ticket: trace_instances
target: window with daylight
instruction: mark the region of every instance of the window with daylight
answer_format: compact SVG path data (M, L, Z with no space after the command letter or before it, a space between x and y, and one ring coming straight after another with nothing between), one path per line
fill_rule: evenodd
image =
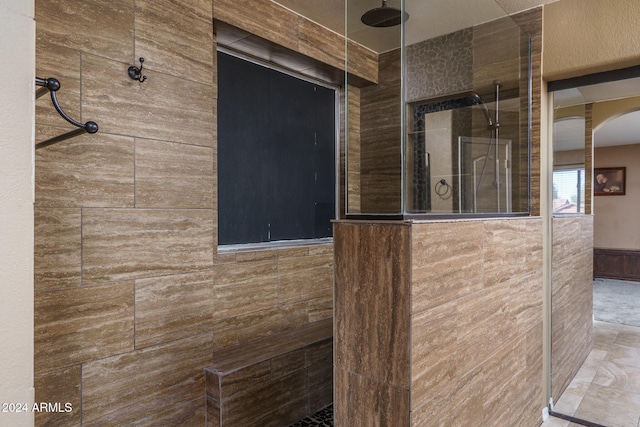
M335 217L336 179L336 90L277 70L232 54L218 51L218 241L220 245L245 244L289 240L326 238L332 236L331 220Z
M578 213L585 213L585 170L583 166L578 168L572 168L556 170L553 173L553 214Z

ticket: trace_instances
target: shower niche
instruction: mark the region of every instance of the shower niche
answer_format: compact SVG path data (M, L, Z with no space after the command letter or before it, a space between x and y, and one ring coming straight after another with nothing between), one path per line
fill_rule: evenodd
M386 31L379 53L379 79L377 84L348 91L346 109L346 217L371 216L385 218L456 216L509 216L529 213L530 103L530 37L494 1L456 2L404 0L390 5L401 9L407 19L396 27L363 30L356 17L366 13L361 2L347 2L346 32L356 41L363 34L371 35L373 31ZM397 46L393 49L389 44L395 38ZM347 46L347 68L351 60Z

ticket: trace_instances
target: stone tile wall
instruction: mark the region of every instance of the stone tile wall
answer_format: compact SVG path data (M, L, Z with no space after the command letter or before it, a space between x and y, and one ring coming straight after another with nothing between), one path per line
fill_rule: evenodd
M538 218L500 220L423 223L413 225L411 251L412 255L411 368L411 426L429 425L427 420L442 419L446 425L475 425L492 426L515 425L539 425L539 412L543 406L542 389L542 303L543 299L542 274L542 220Z
M334 403L337 425L362 426L374 425L427 426L438 420L442 425L535 426L540 425L540 412L543 406L543 328L542 218L529 218L410 223L340 223L336 225L335 342L336 399Z
M57 96L64 110L77 121L96 120L100 132L70 139L36 151L35 238L35 371L36 402L71 402L72 413L36 413L36 425L205 425L204 367L211 363L214 350L332 316L333 245L329 244L217 253L216 76L214 10L224 18L224 10L251 23L258 17L264 25L254 29L260 35L281 34L288 15L271 1L251 2L253 8L239 16L234 9L247 2L144 0L36 0L37 76L58 78L62 85ZM48 96L36 100L36 143L72 129L55 111ZM308 25L303 22L287 41L296 40L295 49L309 51L326 30L317 27L298 44ZM126 69L144 56L144 84L129 79ZM266 21L262 18L265 11L278 19ZM333 50L344 52L344 42Z
M558 216L553 218L552 283L551 379L552 397L558 399L579 369L593 347L593 215L582 216Z

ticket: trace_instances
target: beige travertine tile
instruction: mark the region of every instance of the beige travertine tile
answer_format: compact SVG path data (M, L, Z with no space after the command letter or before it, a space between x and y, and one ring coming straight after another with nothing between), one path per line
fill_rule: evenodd
M365 86L371 83L378 83L379 79L379 70L377 65L378 59L378 54L354 41L347 39L347 57L348 69L354 76L358 76L365 80L361 86ZM351 79L351 84L358 86L360 82L356 79Z
M137 208L214 208L215 191L214 180L214 157L212 148L158 141L137 139L135 145L135 172L136 182L135 191L136 197L135 202Z
M419 407L412 410L411 415L411 426L418 427L430 425L439 426L460 426L479 427L484 426L483 393L483 383L484 379L479 368L458 379L442 392Z
M541 218L532 218L526 221L525 242L526 247L525 250L525 262L527 265L527 271L533 271L538 270L543 268L543 254L542 256L543 246L542 240L543 234L543 222Z
M469 222L465 223L456 223L454 228L450 223L416 224L412 226L412 245L411 249L412 267L412 312L416 313L454 300L479 290L483 288L482 275L482 257L483 227L481 222Z
M229 253L235 253L235 259L237 263L244 262L251 262L272 259L276 259L278 256L278 250L273 248L263 248L256 250L245 250L233 251ZM309 252L305 251L305 255Z
M331 291L333 284L333 254L324 254L314 256L283 258L279 259L278 264L278 272L279 276L278 289L278 300L281 302L290 302L306 300L326 295L327 291Z
M277 302L277 284L278 278L277 263L275 259L260 261L218 265L214 266L214 299L212 304L215 319L230 317L261 310L275 306Z
M211 47L213 43L213 23L211 2L199 1L186 3L173 0L136 0L135 29L136 55L145 58L145 66L152 70L169 74L186 79L212 85L214 76L214 51Z
M331 65L339 69L344 68L345 58L345 52L344 37L335 32L329 31L324 27L302 16L297 16L298 34L298 44L300 53L319 60L324 63Z
M307 311L307 302L302 302L282 306L278 306L236 317L237 327L237 336L239 342L243 342L260 337L266 336L309 323L309 317Z
M298 44L298 15L291 11L269 0L255 0L250 3L233 0L216 0L213 8L214 18L247 31L255 35L296 51Z
M44 79L55 78L60 82L60 88L56 93L57 100L65 113L76 120L81 121L80 94L80 53L76 50L50 43L46 39L38 38L36 48L37 53L36 60L36 76ZM36 124L41 125L48 125L67 128L56 132L61 133L76 128L64 120L56 110L52 102L50 93L46 93L35 101L36 107ZM37 138L35 142L40 142L46 138ZM36 92L42 87L36 86ZM37 10L41 7L39 2ZM41 26L37 22L37 27Z
M34 290L39 291L80 285L81 281L81 209L47 209L35 208L34 213Z
M133 344L134 311L133 300L134 295L133 284L126 282L94 287L81 287L36 293L34 309L35 313L34 320L35 372L41 372L72 365L132 350Z
M224 264L235 263L236 261L236 253L234 252L222 252L219 247L217 253L214 254L214 263L215 265Z
M410 381L410 350L409 346L410 320L410 252L410 228L403 224L353 224L335 223L334 228L334 238L336 267L335 280L335 366L398 387L408 388Z
M327 406L333 402L333 379L332 348L332 341L329 341L326 352L327 356L325 360L321 360L309 367L307 372L308 376L309 398L308 397L309 413L314 413Z
M206 415L206 405L205 398L199 396L199 398L188 402L179 404L160 413L134 422L133 427L145 427L166 426L179 427L200 426L205 425Z
M520 41L519 37L521 30L511 18L504 18L490 21L473 27L474 51L474 67L490 65L507 60L520 57ZM493 52L496 46L500 46L500 52ZM515 67L516 71L520 67Z
M214 340L213 344L215 350L235 345L238 343L237 336L237 323L236 318L227 318L214 321L212 330L214 334Z
M383 426L406 427L410 425L410 418L409 390L376 381L368 377L350 373L336 366L335 373L335 385L336 393L334 401L334 423L338 426L362 427L377 426Z
M52 43L84 52L97 53L104 57L119 61L129 61L133 55L133 28L134 0L53 0L39 3L35 9L35 16L37 24L37 38L47 40Z
M574 299L571 304L566 304L560 307L553 307L552 318L552 358L551 362L552 376L552 396L559 396L561 392L569 383L591 351L593 346L592 342L591 315L592 311L591 300L584 294Z
M308 303L308 310L309 322L313 322L333 317L333 292L331 288L326 296L309 300Z
M135 347L139 348L187 337L202 333L213 329L213 288L214 274L210 272L206 272L135 280Z
M89 55L83 55L82 67L83 85L82 98L83 114L97 122L102 132L128 135L137 137L213 147L215 134L215 107L213 86L198 83L150 70L145 72L148 78L143 84L129 79L126 73L128 65Z
M288 425L301 419L308 414L308 405L306 397L307 385L306 371L302 370L264 385L258 386L249 390L240 399L232 399L222 403L222 417L224 425L232 425L245 426L254 425L267 426Z
M541 406L544 404L540 402L543 394L543 387L541 379L543 375L543 361L544 357L543 348L543 327L542 320L527 331L524 336L526 348L526 356L525 354L526 365L524 375L527 389L524 397L524 408L522 418L532 419L536 419L540 416Z
M83 209L83 242L82 255L84 284L180 273L197 270L211 269L213 263L213 252L214 232L213 215L211 210L148 210L126 209Z
M585 215L581 217L580 230L580 243L582 248L593 248L594 228L594 215Z
M459 300L457 304L458 338L458 344L457 361L459 374L464 375L489 357L492 353L514 337L515 332L513 319L509 314L509 303L510 297L509 286L506 282L475 293Z
M401 86L400 75L400 49L379 55L380 85L373 85L361 89L360 133L361 139L367 143L360 146L361 172L360 176L361 190L361 208L363 212L388 213L397 213L401 211L401 166L402 162L400 146L397 142L397 138L401 131L400 118L401 114L400 101Z
M457 371L456 367L457 339L457 309L455 301L412 316L411 329L413 330L411 344L411 407L416 408L452 384L456 379Z
M35 412L35 426L81 427L81 416L80 393L81 369L79 365L62 370L49 372L35 376L34 380L35 392L35 402L49 402L53 403L60 402L65 410L65 404L71 404L71 412L53 412L41 411Z
M580 252L567 258L554 260L552 268L552 297L554 308L573 303L577 295L581 295L584 292L592 292L592 269L590 261L593 257L592 250Z
M293 372L304 369L310 364L307 360L307 355L308 349L297 349L271 359L271 375L273 379L281 378L290 374ZM327 362L331 363L330 358Z
M520 333L524 332L530 328L535 324L542 321L543 315L543 277L541 269L531 273L517 277L509 281L509 289L510 295L509 308L514 321L514 325L518 328Z
M582 228L582 218L578 216L557 216L553 218L553 259L556 260L564 259L576 254L584 249L582 239L576 238L576 236L581 236Z
M208 333L168 344L152 347L86 363L82 368L82 384L83 426L123 425L163 411L183 402L191 401L200 397L204 388L204 372L203 367L212 362L213 335Z
M485 425L505 426L510 425L516 425L524 407L527 385L525 378L526 363L524 338L518 340L501 349L482 365L483 385L483 408L485 416Z
M308 254L311 256L329 255L329 256L333 257L333 243L324 243L322 244L312 245L308 247ZM281 258L285 258L282 255Z
M206 422L206 427L221 427L220 420L220 405L219 401L211 397L207 396L206 399L206 417L207 424Z
M218 397L213 389L212 397L216 397L224 403L237 398L251 392L251 389L268 385L271 379L271 360L265 360L265 361L231 372L227 375L220 377L220 389L218 392L222 394ZM214 363L216 359L216 355L214 353Z
M514 219L508 220L487 221L483 222L485 228L484 243L484 283L485 287L494 285L505 281L530 270L526 262L527 254L526 250L528 249L526 244L528 224L527 220Z
M103 134L99 132L95 134L84 134L36 151L36 204L43 207L120 207L125 208L134 206L134 147L133 138Z

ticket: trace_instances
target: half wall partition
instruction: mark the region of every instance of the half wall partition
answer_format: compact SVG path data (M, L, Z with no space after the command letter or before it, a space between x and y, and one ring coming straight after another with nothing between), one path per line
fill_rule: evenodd
M346 212L351 219L363 216L394 217L467 215L496 216L529 213L529 158L530 38L504 11L495 1L407 0L395 3L383 1L382 9L398 8L398 26L373 27L365 25L361 17L376 5L376 1L348 0L346 4L346 32L348 38L371 47L379 54L378 84L347 92ZM347 66L358 61L347 46Z
M543 220L530 214L531 53L530 38L493 0L424 0L384 1L346 0L347 37L376 51L379 65L377 83L362 87L350 83L346 92L346 218L334 222L334 410L336 426L429 426L433 425L538 426L544 402L543 377ZM378 8L383 24L393 21L387 8L396 8L397 26L369 27L360 19L369 10ZM529 26L527 19L541 25L540 10L517 18ZM347 69L357 69L359 57L347 48Z

